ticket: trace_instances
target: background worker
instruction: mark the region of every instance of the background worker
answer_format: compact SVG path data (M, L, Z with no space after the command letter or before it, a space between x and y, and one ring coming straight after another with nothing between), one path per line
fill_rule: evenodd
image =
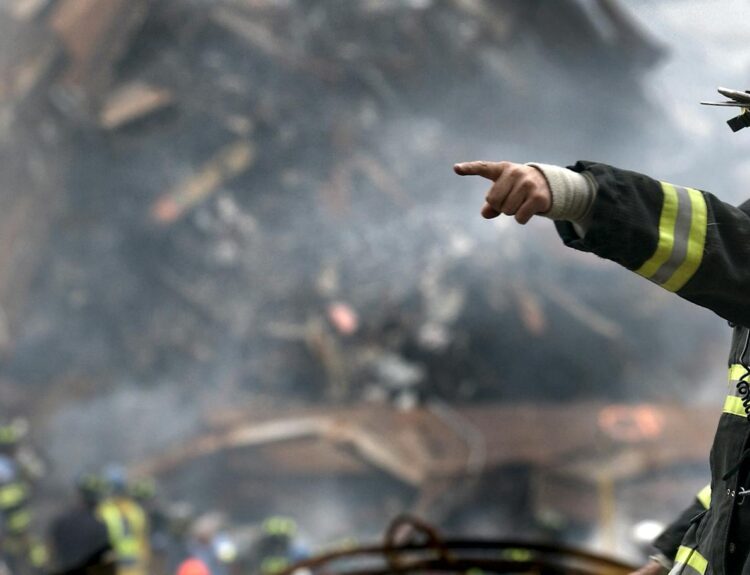
M107 495L97 508L97 512L107 527L110 541L116 557L118 575L148 575L150 554L148 518L142 507L128 494L127 476L124 468L118 465L113 465L104 470L104 477L107 487Z
M0 424L0 548L11 572L15 574L34 574L43 571L47 567L48 555L45 545L33 532L33 514L31 509L32 491L32 482L36 477L38 466L26 464L37 461L32 457L25 457L20 444L27 433L28 426L25 420L17 419Z
M103 495L105 485L101 477L95 474L87 473L80 476L76 483L77 498L73 505L52 521L49 534L52 570L56 573L91 572L114 575L116 564L106 525L97 514L97 508Z

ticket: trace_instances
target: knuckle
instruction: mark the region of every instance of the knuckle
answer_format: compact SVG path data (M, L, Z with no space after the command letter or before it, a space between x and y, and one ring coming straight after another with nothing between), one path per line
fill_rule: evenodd
M530 195L530 197L535 203L538 202L544 202L545 198L545 196L543 192L537 188L534 188Z
M519 187L521 191L528 195L532 195L535 189L533 181L524 176L524 179L520 182Z
M498 179L493 185L489 193L490 196L495 197L501 196L505 194L506 184L502 180Z

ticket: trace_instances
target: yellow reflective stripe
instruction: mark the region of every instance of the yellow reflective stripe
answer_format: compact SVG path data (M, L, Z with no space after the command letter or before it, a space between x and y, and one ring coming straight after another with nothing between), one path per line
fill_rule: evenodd
M659 223L657 247L654 254L635 272L671 291L678 291L692 278L702 262L707 226L707 205L702 193L695 189L685 188L662 182L663 202Z
M10 516L7 521L7 524L10 531L16 533L22 531L30 525L31 521L31 512L24 510L15 513Z
M730 381L737 381L748 372L742 365L738 364L734 364L730 366L729 371L728 377Z
M122 524L120 520L120 515L117 509L109 501L105 501L98 507L98 514L104 522L107 527L111 540L114 540L121 536L122 529Z
M274 575L284 570L290 563L286 558L282 557L269 557L262 561L260 570L263 575Z
M659 236L656 250L649 260L648 260L635 272L644 277L649 278L654 275L663 264L667 262L671 254L674 244L674 230L676 221L678 205L678 198L676 190L672 184L662 183L663 199L663 203L659 225Z
M141 548L139 542L134 538L129 537L125 538L122 538L114 542L113 544L119 559L123 560L136 559L140 557L141 553Z
M711 500L711 488L710 484L709 484L699 491L696 497L700 502L707 510L710 506Z
M675 557L675 563L679 563L684 565L688 565L698 572L700 575L704 575L708 564L707 560L696 550L684 546L680 546Z
M126 505L127 511L120 508L114 500L106 500L99 506L98 511L107 528L110 541L114 549L119 561L133 561L139 559L144 553L144 549L139 540L137 533L131 533L133 526L129 515L137 515L140 520L142 513L127 513L133 509ZM137 512L140 508L135 508Z
M13 483L0 487L0 509L5 509L17 506L20 503L27 497L28 492L25 486L19 483Z
M46 548L44 544L37 542L33 542L31 547L29 555L30 560L33 566L38 568L43 567L49 562L49 556Z
M743 403L742 399L740 397L729 395L726 399L724 404L723 413L725 413L743 417L747 416Z
M707 210L705 198L702 193L694 189L686 188L690 198L692 215L691 220L687 252L685 259L671 277L662 287L670 291L675 292L682 288L693 276L702 262L707 228Z

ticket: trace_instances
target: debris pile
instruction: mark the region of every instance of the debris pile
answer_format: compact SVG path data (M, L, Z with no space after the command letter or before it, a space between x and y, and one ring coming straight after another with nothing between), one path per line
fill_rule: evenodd
M0 36L13 50L0 49L1 157L5 183L1 209L0 302L9 319L0 334L7 356L0 373L9 386L56 388L58 400L96 395L128 381L148 388L172 381L186 391L220 389L226 401L247 392L301 402L391 401L406 409L433 395L459 401L625 398L632 393L658 398L680 388L701 362L690 350L707 348L712 331L679 329L681 356L663 362L662 336L686 321L656 293L645 299L638 282L563 250L544 221L532 233L501 224L479 226L474 193L450 174L452 161L490 154L521 159L560 155L560 138L596 141L600 150L619 150L634 132L641 147L654 125L639 81L665 51L643 33L613 0L550 3L475 0L427 1L106 0L6 1L0 24L12 32Z

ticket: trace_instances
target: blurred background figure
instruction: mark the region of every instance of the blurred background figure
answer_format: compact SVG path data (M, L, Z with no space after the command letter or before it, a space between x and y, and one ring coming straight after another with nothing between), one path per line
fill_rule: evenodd
M79 573L83 575L93 575L97 573L115 575L117 564L107 527L99 515L97 510L107 491L107 485L100 475L92 473L85 473L80 475L76 483L76 495L71 505L51 522L49 537L51 551L50 572L58 574L66 574Z
M126 469L118 464L110 464L103 472L105 487L104 497L97 507L96 512L106 526L110 542L116 558L118 575L149 575L150 549L148 515L129 493Z
M164 572L171 575L177 572L184 561L191 558L190 547L190 535L195 517L195 510L189 502L176 502L168 505L166 512L167 523L165 551Z
M176 572L180 573L186 570L205 569L211 575L230 575L237 556L237 551L232 539L224 532L225 517L220 512L209 512L197 517L191 528L187 547L188 555Z
M282 571L294 563L307 557L308 553L298 540L298 528L296 523L292 518L281 516L272 516L263 521L260 534L254 548L252 566L254 570L263 575L274 575Z
M169 520L163 508L163 502L159 500L157 483L153 477L139 477L134 479L129 483L128 490L132 500L142 508L147 518L148 530L148 538L150 549L150 558L149 569L151 574L161 574L166 572L166 566L169 543Z
M32 452L23 448L22 441L28 432L28 423L20 418L0 423L0 548L12 573L29 574L41 573L47 566L48 553L41 539L36 535L32 508L33 482L40 477L41 466L33 464L37 461L28 455Z

